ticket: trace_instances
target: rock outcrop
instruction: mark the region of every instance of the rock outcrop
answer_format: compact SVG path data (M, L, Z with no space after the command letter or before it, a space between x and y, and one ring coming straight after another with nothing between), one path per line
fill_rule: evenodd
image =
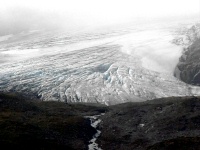
M179 62L175 70L175 76L185 82L189 84L198 85L200 85L200 61L199 63L200 55L200 24L197 24L187 29L186 28L182 29L179 32L179 36L172 41L177 45L181 45L185 48L184 49L183 53L179 60Z
M190 46L189 47L182 57L181 56L180 61L178 65L179 66L177 66L180 71L180 79L185 82L191 84L196 85L200 85L200 52L200 39L198 39Z

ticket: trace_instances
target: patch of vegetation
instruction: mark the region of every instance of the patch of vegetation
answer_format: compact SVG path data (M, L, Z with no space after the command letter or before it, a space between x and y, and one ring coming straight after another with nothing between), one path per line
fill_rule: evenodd
M199 150L200 148L200 137L179 137L175 139L166 140L151 146L146 149L148 150Z
M98 106L83 104L70 104L59 102L44 102L37 100L28 100L22 96L18 94L8 93L0 93L0 142L1 146L5 146L7 148L18 149L28 149L35 150L42 149L42 150L46 149L50 150L57 149L66 149L70 150L77 149L83 150L87 149L88 142L92 137L95 134L96 130L90 126L90 120L83 117L87 114L88 115L96 114L101 112L105 112L107 108L103 105Z
M102 123L100 124L100 128L102 132L101 136L98 140L98 143L101 145L102 149L117 150L115 149L126 150L145 150L152 145L157 143L161 143L168 140L174 140L179 144L177 145L176 142L173 150L178 150L183 149L176 146L185 144L185 140L188 140L187 147L191 146L192 148L194 143L199 146L200 144L198 140L195 140L200 138L200 97L172 97L170 98L164 98L138 103L129 103L121 104L109 107L109 112L107 112L105 116L102 117ZM164 150L168 148L171 150L171 148L167 145L163 147ZM200 147L194 147L194 150L198 150ZM158 146L162 150L162 144ZM186 137L184 138L179 138L180 137Z
M103 105L88 103L65 103L52 101L44 102L37 100L29 100L20 95L10 93L4 94L0 93L0 145L13 149L50 150L60 150L64 149L71 150L84 150L88 149L88 142L96 132L96 130L90 126L90 120L85 118L84 116L100 114L101 113L106 112L105 116L101 116L102 121L99 128L102 132L97 141L100 147L105 150L133 150L166 150L170 149L177 150L196 150L200 149L200 97L178 97L164 98L143 102L121 104L107 107Z

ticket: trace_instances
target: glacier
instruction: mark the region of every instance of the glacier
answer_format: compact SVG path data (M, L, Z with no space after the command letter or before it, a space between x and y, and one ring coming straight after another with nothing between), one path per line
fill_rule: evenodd
M50 100L68 102L83 102L100 103L110 105L127 102L133 102L144 101L164 97L200 95L200 87L189 85L174 76L174 71L177 64L182 53L183 47L172 42L177 32L174 32L182 26L187 26L194 23L197 20L180 20L182 21L160 22L155 22L147 24L133 24L126 26L122 26L110 29L87 31L72 33L50 32L42 32L38 31L18 34L0 41L0 92L18 92L26 94L34 95L45 101Z

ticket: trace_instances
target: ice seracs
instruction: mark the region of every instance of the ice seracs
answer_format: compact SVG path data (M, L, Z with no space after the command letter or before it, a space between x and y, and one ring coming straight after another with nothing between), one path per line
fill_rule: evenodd
M92 102L110 105L132 101L140 101L149 100L162 97L193 95L200 88L191 86L174 77L172 72L181 50L176 45L172 46L170 42L173 38L171 30L174 25L169 23L169 27L161 25L158 25L153 29L146 26L126 28L106 31L98 33L65 35L55 34L53 35L49 34L35 37L31 40L28 40L1 44L0 55L6 51L11 51L17 47L26 51L37 49L38 55L33 57L26 58L18 60L12 59L13 61L0 64L0 91L13 91L36 96L43 100L48 100L72 102ZM2 59L6 59L4 56Z

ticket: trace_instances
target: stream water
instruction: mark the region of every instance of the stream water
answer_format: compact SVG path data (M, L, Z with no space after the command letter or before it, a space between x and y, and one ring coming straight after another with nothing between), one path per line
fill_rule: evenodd
M98 126L101 121L102 120L98 118L103 115L105 114L103 113L99 115L87 116L85 116L85 118L89 118L91 122L91 126L96 129L97 132L93 135L92 139L89 141L88 150L102 150L96 142L96 141L100 135L101 133L101 131L97 129Z

